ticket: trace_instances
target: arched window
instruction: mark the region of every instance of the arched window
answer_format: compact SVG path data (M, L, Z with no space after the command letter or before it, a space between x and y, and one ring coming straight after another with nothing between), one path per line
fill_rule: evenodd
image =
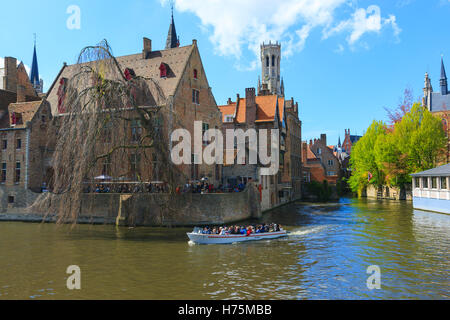
M198 79L198 70L196 69L194 69L194 79Z
M269 67L270 65L270 59L268 55L266 58L266 67Z
M275 67L275 57L273 54L272 59L272 67Z

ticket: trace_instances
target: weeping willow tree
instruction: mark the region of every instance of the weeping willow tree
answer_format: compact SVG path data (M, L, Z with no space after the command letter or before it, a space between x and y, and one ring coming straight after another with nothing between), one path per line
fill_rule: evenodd
M60 108L64 112L55 117L53 129L49 134L49 141L54 141L52 160L54 174L50 194L44 195L32 206L48 213L57 213L58 222L76 222L80 214L82 205L82 195L91 187L94 178L100 174L108 175L112 174L120 181L144 182L157 176L159 180L166 182L167 192L173 193L178 183L184 178L178 168L171 163L169 156L169 141L166 123L171 109L167 107L170 102L154 79L136 76L132 69L123 69L114 56L106 40L105 40L98 45L86 47L81 51L76 65L71 66L71 78L60 80L65 82L64 98ZM171 114L172 121L176 124L177 120L175 115Z

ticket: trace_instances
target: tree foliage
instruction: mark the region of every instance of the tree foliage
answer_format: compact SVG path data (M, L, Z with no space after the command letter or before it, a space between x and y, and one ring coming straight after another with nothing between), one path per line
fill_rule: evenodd
M351 165L353 173L350 179L350 186L355 193L370 184L378 186L384 185L401 186L411 182L410 174L433 168L445 147L447 142L441 119L435 116L419 103L415 103L390 130L383 122L374 121L360 141L354 146L351 157Z

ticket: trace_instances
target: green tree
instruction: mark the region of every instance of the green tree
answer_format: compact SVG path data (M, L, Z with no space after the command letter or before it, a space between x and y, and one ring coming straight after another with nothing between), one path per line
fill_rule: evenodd
M384 184L385 180L385 176L383 170L378 164L375 149L377 142L380 137L384 137L387 133L387 126L381 121L374 121L367 130L366 134L358 141L352 149L351 159L350 162L352 170L352 175L349 180L350 187L355 193L360 191L369 184L380 185ZM372 176L369 183L369 175Z
M358 192L370 184L378 186L387 184L401 187L411 182L410 174L435 167L438 158L448 143L443 127L442 121L419 103L415 103L409 111L405 113L401 119L396 122L394 126L389 128L382 122L374 121L365 134L355 146L351 156L351 165L353 173L350 179L350 186L354 192ZM369 183L368 177L369 173L373 176Z

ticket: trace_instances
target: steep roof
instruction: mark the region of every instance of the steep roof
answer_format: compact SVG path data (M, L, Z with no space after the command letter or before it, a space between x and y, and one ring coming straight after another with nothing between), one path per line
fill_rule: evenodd
M116 59L120 66L122 72L127 68L133 69L136 75L142 77L149 79L147 81L153 100L148 102L157 105L163 105L168 97L174 95L187 64L195 46L191 45L167 50L155 51L149 52L145 60L142 53L118 57ZM54 111L58 104L58 84L61 78L65 78L70 79L78 72L81 65L68 65L63 67L59 75L55 80L49 91L47 99L50 103ZM163 78L160 77L160 67L163 62L168 67L167 77Z
M257 108L256 115L256 122L271 122L275 121L275 118L277 106L278 101L278 106L279 118L281 122L284 116L284 107L285 99L276 95L268 95L266 96L256 96L255 100ZM219 106L220 111L222 112L223 118L223 122L225 122L225 117L229 115L236 115L236 119L238 123L246 123L246 98L239 98L239 102L238 106L236 101L226 105Z
M17 118L17 122L15 128L26 128L26 123L32 120L42 103L42 101L32 101L34 102L14 103L10 104L8 109L9 111L9 115L15 114ZM9 117L10 122L12 117ZM12 126L11 122L9 126Z
M421 172L413 174L411 174L411 176L416 177L426 177L433 176L442 177L446 177L450 176L450 164L447 164L442 166L428 170Z
M40 80L39 77L38 65L37 58L36 50L36 46L35 44L34 48L32 64L30 78L31 83L34 85L39 85Z
M446 95L442 95L441 92L433 92L431 95L431 112L448 111L450 111L450 94Z
M443 58L441 58L441 80L446 80L447 78L444 65Z

